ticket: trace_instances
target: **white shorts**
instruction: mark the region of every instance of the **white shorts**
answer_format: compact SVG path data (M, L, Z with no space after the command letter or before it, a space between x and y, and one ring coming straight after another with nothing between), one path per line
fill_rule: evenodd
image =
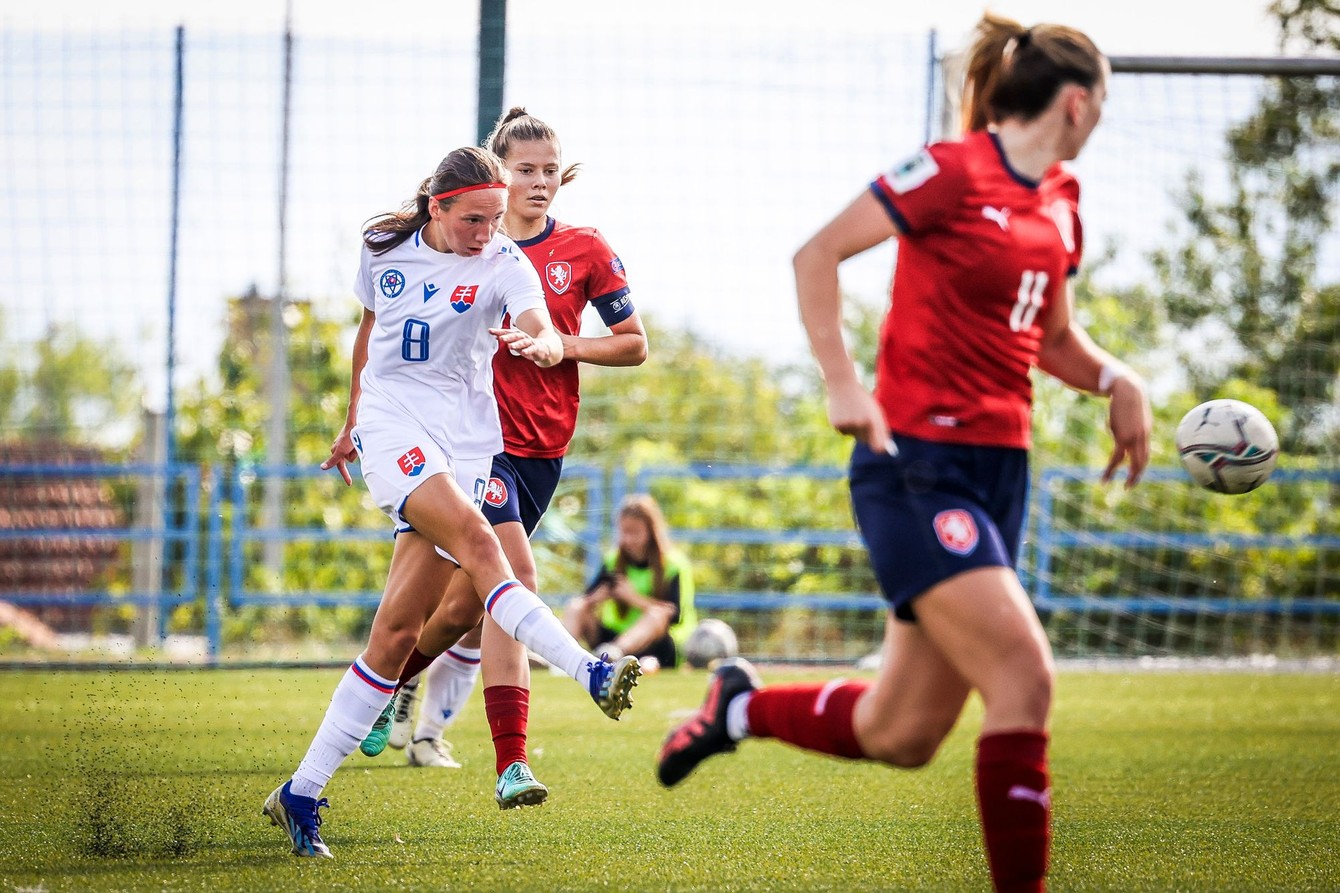
M360 457L361 472L374 502L394 522L396 534L414 530L401 513L408 496L434 474L450 475L478 509L481 504L492 468L492 456L469 459L454 459L446 454L437 443L420 428L403 420L390 421L378 418L359 422L351 435ZM439 547L437 553L450 560L455 560Z

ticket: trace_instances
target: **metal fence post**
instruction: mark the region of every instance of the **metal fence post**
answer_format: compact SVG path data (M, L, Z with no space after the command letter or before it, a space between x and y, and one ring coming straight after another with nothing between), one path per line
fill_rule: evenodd
M145 410L143 423L145 435L140 461L149 469L139 478L134 511L134 527L152 531L155 535L145 539L136 539L132 547L132 564L133 590L145 596L136 613L133 629L134 644L139 648L160 644L159 614L161 607L164 551L165 493L167 485L166 446L166 425L163 413Z

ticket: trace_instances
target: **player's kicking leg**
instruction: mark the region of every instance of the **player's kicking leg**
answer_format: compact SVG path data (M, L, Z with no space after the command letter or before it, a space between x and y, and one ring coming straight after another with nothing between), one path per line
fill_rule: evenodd
M397 709L398 693L391 698L377 718L372 728L364 739L360 742L359 749L365 756L375 757L381 754L386 748Z
M266 800L262 812L270 818L272 825L281 826L289 836L292 854L302 857L317 857L334 858L320 836L319 827L322 822L319 810L329 806L329 800L298 796L291 793L291 779L272 792Z
M722 661L712 675L704 702L697 713L670 733L659 752L657 763L657 777L664 786L674 786L685 778L705 759L715 754L735 751L737 742L729 735L727 718L730 704L737 696L756 690L762 685L754 669L744 658L733 658Z
M388 739L389 746L398 749L404 749L411 743L414 723L414 709L418 699L419 677L417 675L403 684L397 697L395 711Z

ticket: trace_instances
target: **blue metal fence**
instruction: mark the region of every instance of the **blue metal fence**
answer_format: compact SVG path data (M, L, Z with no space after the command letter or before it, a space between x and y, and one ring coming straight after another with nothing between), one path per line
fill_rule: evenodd
M254 487L273 477L288 482L312 481L328 473L306 466L242 469L202 491L202 470L191 465L0 465L0 482L101 481L123 487L120 499L133 510L133 490L147 482L159 488L164 509L161 524L149 525L124 519L101 527L56 524L40 527L14 521L16 506L9 506L10 525L0 527L0 545L56 539L161 545L164 556L162 577L146 588L131 585L133 567L121 567L118 578L76 591L31 591L0 586L0 600L27 606L154 606L160 619L174 606L204 602L204 630L211 659L221 655L225 612L248 605L331 605L375 607L380 590L309 589L267 593L249 582L248 569L265 543L389 543L387 526L333 530L325 526L263 526L258 516ZM1100 551L1112 554L1158 549L1183 551L1272 549L1295 553L1340 554L1340 536L1324 532L1295 535L1101 529L1094 523L1058 525L1058 495L1068 485L1094 483L1100 473L1091 469L1054 468L1041 471L1021 571L1040 611L1149 616L1256 615L1270 617L1340 617L1340 593L1324 592L1309 598L1170 597L1164 593L1123 590L1078 592L1058 591L1057 556ZM574 465L564 470L564 481L584 488L581 524L563 531L564 541L575 545L588 574L594 574L609 538L617 505L626 493L685 487L689 481L713 482L774 480L842 487L843 468L800 466L780 468L739 465L646 468L631 478L596 467ZM697 598L700 609L764 613L796 608L819 612L866 612L877 619L886 603L874 592L799 592L776 589L702 589ZM779 528L774 518L760 517L750 526L676 527L675 538L690 547L726 544L862 549L854 529ZM1307 483L1340 486L1340 470L1277 470L1272 486ZM1146 474L1150 483L1176 484L1185 480L1179 469L1153 469ZM536 542L552 541L556 534L542 526Z
M1246 549L1313 550L1340 553L1340 535L1237 534L1226 532L1155 532L1136 530L1057 529L1054 523L1057 487L1069 482L1094 483L1101 479L1100 469L1056 467L1042 471L1038 482L1032 541L1021 570L1039 612L1066 611L1081 613L1129 613L1149 616L1262 614L1272 616L1340 616L1340 598L1245 599L1241 598L1173 598L1156 593L1100 592L1082 594L1053 592L1053 560L1064 549L1094 550L1099 549L1140 550L1171 547L1179 550ZM1278 470L1272 476L1272 486L1302 482L1340 483L1340 470ZM1145 483L1183 482L1187 476L1182 469L1156 468L1145 471Z
M91 587L72 592L30 591L13 588L0 591L0 599L19 605L40 606L154 605L162 609L198 598L201 546L200 513L201 470L193 465L88 465L0 464L0 481L11 487L18 485L54 486L79 481L101 486L115 482L134 487L146 482L158 489L163 504L162 521L157 527L147 519L137 524L133 518L119 517L117 523L104 526L37 524L45 513L63 514L95 507L88 505L23 505L15 498L5 507L9 521L0 530L0 543L15 543L35 549L54 540L113 543L127 545L152 543L180 551L180 559L170 562L180 573L155 578L152 586L135 588L129 575L111 587L112 578L98 579ZM102 505L120 516L115 504Z

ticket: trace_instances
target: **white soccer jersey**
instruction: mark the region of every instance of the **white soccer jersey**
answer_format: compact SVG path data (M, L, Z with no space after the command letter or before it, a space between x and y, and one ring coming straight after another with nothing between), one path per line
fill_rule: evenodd
M546 307L539 276L512 240L498 233L478 257L441 253L426 245L421 231L381 256L364 247L354 291L364 305L377 317L369 341L369 356L361 376L360 421L367 415L414 420L450 457L471 458L493 455L502 450L501 428L493 388L492 360L498 341L486 329L500 325L505 313L515 318L528 310Z

